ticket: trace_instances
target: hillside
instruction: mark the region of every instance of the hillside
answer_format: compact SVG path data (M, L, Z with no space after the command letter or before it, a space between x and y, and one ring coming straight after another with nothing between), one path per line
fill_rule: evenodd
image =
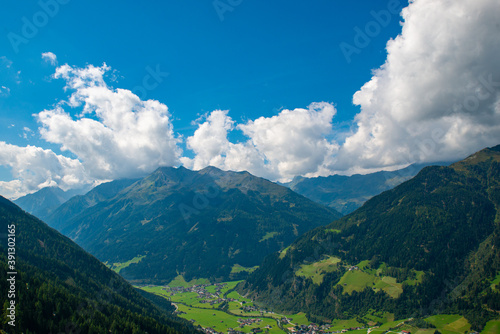
M293 181L283 184L298 193L318 203L321 203L338 211L344 215L347 215L363 205L369 199L383 192L391 189L415 176L420 170L429 165L417 164L413 164L403 169L395 171L383 171L362 175L358 174L350 176L338 175L334 175L326 177L317 177L313 178L299 177L294 178ZM439 163L439 165L445 165L445 163Z
M426 167L414 178L369 200L363 207L325 227L321 227L304 235L282 252L267 257L259 269L252 274L240 290L260 302L273 306L282 311L307 311L313 318L326 319L361 316L372 310L395 312L397 318L416 317L443 312L459 313L466 316L475 329L481 329L487 320L498 316L493 310L500 310L500 296L497 283L500 276L500 215L500 145L480 152L449 167Z
M58 230L70 219L87 209L101 202L116 196L119 192L128 187L137 181L137 179L122 179L101 184L84 195L78 195L71 198L53 210L49 216L47 216L45 221L49 222L50 226Z
M245 277L250 269L260 263L265 256L288 245L300 235L318 226L325 225L338 218L340 214L293 192L289 189L245 172L225 172L211 166L197 172L181 168L165 167L138 181L111 198L101 201L70 218L58 219L53 215L48 223L60 230L102 261L114 266L123 277L136 282L165 283L182 273L188 281L194 278L231 279Z
M78 194L81 190L76 190L64 191L57 187L45 187L34 193L26 195L15 200L13 202L24 210L43 220L47 218L53 211L68 200L73 196Z
M7 234L2 235L0 249L0 265L4 268L0 273L0 289L5 292L1 300L5 310L15 300L15 318L3 315L0 327L8 333L102 333L106 332L119 333L195 333L194 328L187 323L162 311L146 299L135 289L119 276L107 268L95 258L88 254L70 240L4 198L0 196L0 229L16 236L9 238L9 249L7 249ZM15 329L9 323L15 320ZM16 284L11 284L14 275Z

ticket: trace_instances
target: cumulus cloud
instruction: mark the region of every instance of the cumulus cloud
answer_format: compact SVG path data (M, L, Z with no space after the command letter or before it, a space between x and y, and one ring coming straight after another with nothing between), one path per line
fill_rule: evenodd
M30 137L34 136L34 132L28 127L23 127L23 132L22 136L24 139L28 139Z
M64 189L107 180L141 176L161 166L179 165L182 151L178 146L180 139L175 136L167 106L155 100L144 101L130 91L123 89L113 89L106 84L104 75L111 69L105 64L99 67L91 65L84 68L73 67L66 64L57 68L53 78L66 80L65 90L70 92L68 99L60 102L54 107L34 115L41 126L39 130L43 140L60 146L61 150L76 159L72 159L56 154L52 151L33 146L21 147L0 143L0 165L11 166L13 181L0 183L1 194L11 197L17 197L47 186L57 185ZM22 137L27 138L33 135L32 129L24 127ZM55 62L55 55L46 53L43 58Z
M213 166L224 167L224 158L231 145L232 145L227 138L228 131L233 130L234 121L227 115L228 111L219 110L215 110L210 115L203 117L207 119L199 125L193 136L187 138L187 147L193 151L196 155L194 159L182 158L183 164L197 170L209 165Z
M42 53L42 59L47 62L54 66L56 66L58 62L57 61L57 57L54 53L50 52L44 52L46 53Z
M267 118L263 117L238 126L251 140L256 149L265 156L270 168L283 178L288 179L297 175L316 174L324 163L326 158L332 156L337 150L337 145L328 141L325 137L332 133L332 120L337 111L330 103L313 103L306 109L282 110L279 115Z
M107 65L81 68L64 65L57 68L54 77L65 80L69 97L51 109L42 111L36 116L41 126L40 132L44 140L58 145L78 159L71 159L56 155L51 151L29 146L25 148L0 143L0 164L11 166L15 176L15 181L1 183L0 187L15 195L53 183L65 187L98 180L138 176L151 171L159 166L184 164L188 168L199 169L211 165L228 170L244 170L272 180L288 180L298 175L309 176L371 172L382 169L392 169L415 162L428 162L459 159L482 148L500 143L500 26L498 22L500 7L497 0L413 0L402 12L403 21L401 34L387 43L387 58L384 64L373 72L373 77L353 96L353 103L361 108L353 120L352 133L335 133L335 107L328 103L313 103L307 108L287 109L272 117L262 117L239 124L230 117L228 111L216 110L198 120L198 128L184 143L194 154L193 158L183 157L179 146L181 139L175 135L167 105L153 100L144 101L129 90L110 88L105 81L105 74L111 70ZM240 131L241 142L230 142L230 131ZM6 57L0 57L3 68L13 65ZM43 58L48 61L58 60L47 53Z
M353 132L342 135L346 138L342 143L330 139L333 133L332 119L335 114L333 106L326 104L313 104L308 109L283 110L278 116L261 118L236 126L225 112L215 111L188 141L188 147L197 154L195 158L186 160L187 165L196 168L211 164L228 169L247 169L259 175L274 179L288 179L297 175L313 176L317 175L365 173L385 169L393 169L417 162L450 161L460 159L482 148L500 143L500 38L500 7L497 0L414 0L402 11L403 23L401 35L387 43L387 61L373 73L373 77L353 96L353 102L362 109L353 120ZM250 139L244 143L233 144L227 141L227 132L235 128L240 130Z
M498 22L500 7L497 0L414 0L402 13L404 23L401 35L387 43L388 56L385 64L375 71L373 77L354 95L353 102L361 107L361 112L354 118L358 129L347 138L335 160L332 169L343 171L358 169L380 168L417 161L431 161L459 159L479 149L500 143L500 43L500 26Z
M204 123L200 124L194 135L187 139L188 147L196 153L195 159L183 159L184 164L195 169L199 169L211 164L224 169L239 170L247 170L257 175L273 179L287 180L297 175L319 174L327 161L338 149L337 145L327 140L326 136L332 132L332 120L336 112L335 108L330 103L313 103L306 109L282 110L278 115L271 117L263 117L235 126L249 138L246 142L233 144L228 141L227 137L228 131L234 130L234 121L227 115L227 111L216 110L209 115Z
M51 143L60 144L63 151L69 151L78 157L90 176L97 179L113 179L138 176L151 171L160 166L178 164L181 152L177 145L179 141L174 134L167 106L155 100L143 101L129 90L109 88L106 84L103 76L110 68L105 64L99 68L91 65L81 68L64 65L57 68L54 77L65 79L66 89L73 91L66 104L61 103L53 109L41 112L36 116L42 127L40 131L43 139ZM65 106L82 111L78 116L73 116L69 111L65 110Z
M9 166L12 171L13 180L8 182L4 181L0 181L0 188L2 191L2 195L12 198L17 198L27 193L36 191L44 187L51 186L58 186L65 190L73 188L76 188L93 182L87 175L84 167L80 161L55 154L53 151L33 146L21 147L3 142L0 142L0 165Z

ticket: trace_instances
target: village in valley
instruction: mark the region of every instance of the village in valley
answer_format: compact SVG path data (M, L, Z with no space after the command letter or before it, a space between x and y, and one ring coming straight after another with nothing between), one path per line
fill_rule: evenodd
M360 333L373 334L394 333L411 334L407 323L413 319L399 320L391 319L390 316L384 320L392 320L383 323L373 321L368 326L359 322L355 319L347 320L337 320L330 323L317 324L309 321L304 313L300 313L293 315L282 315L256 305L250 300L240 295L235 289L238 282L230 282L210 284L208 281L194 282L187 283L180 277L167 286L145 286L141 289L169 299L175 306L177 315L192 322L203 332L209 334L241 334L262 333L279 334L290 333L297 334ZM434 334L435 328L426 330L420 330L419 334Z

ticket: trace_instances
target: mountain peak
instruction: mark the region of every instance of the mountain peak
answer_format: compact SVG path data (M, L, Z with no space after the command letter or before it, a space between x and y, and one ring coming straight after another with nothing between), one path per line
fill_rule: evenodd
M71 197L71 193L67 193L59 187L46 187L35 192L19 198L14 201L14 203L21 207L25 211L30 213L42 219L44 219L55 209L60 205L65 202Z
M203 171L214 172L212 171L222 172L222 170L221 169L214 166L210 166L212 165L208 166L200 170L200 172Z
M338 213L312 201L284 187L245 172L223 171L211 165L199 171L192 171L184 168L162 167L119 193L115 196L86 209L67 219L68 223L59 228L101 260L111 262L125 262L137 257L144 257L141 261L124 269L119 273L128 279L146 282L168 282L180 272L184 273L186 279L199 278L231 278L233 266L237 264L249 268L259 264L265 256L284 247L298 236L313 228L327 224L339 217Z
M226 172L216 167L212 166L208 166L198 171L199 174L206 175L215 176L219 177L224 174L229 172Z
M497 146L486 148L471 155L465 159L461 161L455 163L449 166L457 171L461 171L464 172L471 169L469 168L476 166L482 163L493 160L493 161L500 162L500 145Z
M177 167L169 166L160 166L154 171L150 174L165 173L167 173L176 171L180 171L187 170L185 167L181 166Z
M500 152L500 143L499 145L493 147L487 148L491 151Z

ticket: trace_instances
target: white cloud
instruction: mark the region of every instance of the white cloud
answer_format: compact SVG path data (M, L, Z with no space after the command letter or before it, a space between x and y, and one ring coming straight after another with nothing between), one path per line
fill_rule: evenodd
M185 158L181 161L187 166L196 169L211 165L225 169L238 170L247 170L252 173L275 180L284 180L292 178L296 175L316 175L322 171L323 166L337 149L336 145L324 138L332 132L332 119L336 112L335 108L331 104L325 103L315 103L310 105L308 109L282 110L280 114L272 117L264 117L236 126L249 138L248 142L235 144L228 142L227 133L234 128L234 123L231 118L227 116L227 111L216 110L209 115L204 123L200 124L194 135L187 139L188 147L195 152L196 156L193 160Z
M167 106L155 100L143 101L129 90L109 88L104 79L109 66L77 68L65 64L57 68L54 77L64 79L71 96L51 110L45 110L37 115L43 140L62 146L61 150L71 152L78 160L59 156L50 151L32 147L22 148L0 144L0 164L11 166L16 175L14 181L1 183L0 187L15 195L53 183L66 186L98 180L137 176L150 171L161 165L176 165L181 162L188 168L199 169L211 165L228 170L246 170L256 175L275 180L286 180L298 175L307 176L371 172L382 169L391 169L411 163L460 159L477 150L500 143L500 26L498 22L500 7L497 0L414 0L404 9L402 33L387 44L387 58L385 64L375 71L372 78L353 96L353 102L362 109L354 119L352 133L342 134L334 133L333 119L336 113L334 106L327 103L314 103L305 109L284 110L272 117L262 117L238 125L225 111L216 110L202 118L194 134L186 139L186 145L194 154L194 158L181 157L180 140L174 132ZM228 133L238 130L244 135L242 142L229 142ZM0 63L9 68L13 63L0 56ZM29 171L22 168L25 163L31 163ZM346 138L338 142L333 138Z
M337 151L337 146L327 140L326 136L332 133L332 120L336 112L332 104L325 103L313 103L306 109L282 110L279 115L267 118L263 117L238 126L250 139L255 148L265 157L268 167L282 179L290 179L297 175L318 174L321 166L325 163L327 158L333 155Z
M11 167L12 171L13 180L8 182L2 181L0 184L1 195L10 198L16 198L35 191L47 186L58 186L65 190L72 188L76 188L93 182L86 173L83 165L78 160L65 157L60 155L56 155L53 151L32 146L22 147L0 142L0 165Z
M58 62L57 61L57 57L54 53L50 52L46 52L41 54L42 58L42 59L47 62L54 66L56 66Z
M24 139L28 139L30 137L34 136L34 132L28 127L23 127L23 132L22 136Z
M385 64L374 72L374 76L354 95L353 102L361 107L361 111L356 117L357 131L347 138L331 169L344 171L378 168L417 161L431 161L458 159L484 147L499 144L500 140L500 31L498 20L500 9L497 0L414 0L403 11L404 24L401 35L387 44L388 55Z
M232 130L234 122L231 118L227 116L227 111L216 110L206 117L206 121L200 124L195 132L195 134L187 139L187 147L193 151L196 155L195 159L191 160L186 158L181 159L185 165L197 170L209 165L221 167L224 166L224 156L231 146L227 138L228 131Z
M482 148L500 143L500 42L500 7L497 0L413 0L403 11L404 22L401 35L387 43L388 56L385 64L375 71L372 78L353 96L353 102L361 107L361 112L354 119L352 133L345 135L345 142L336 143L333 139L332 119L335 114L334 108L326 104L317 104L308 110L303 109L285 110L275 117L264 117L235 126L250 138L245 144L232 144L227 139L227 132L234 128L234 122L223 119L228 113L215 112L199 128L193 137L188 138L188 147L198 155L192 160L187 159L188 166L200 168L204 165L213 164L226 169L246 169L259 175L273 179L288 179L296 175L318 175L364 173L404 166L410 163L458 160Z
M38 120L42 126L40 130L43 139L51 143L60 144L63 151L69 151L76 155L85 167L90 176L97 179L112 179L138 176L151 171L160 166L178 164L181 152L177 145L179 141L174 134L167 106L155 100L143 101L129 90L108 88L103 77L109 67L104 64L101 68L90 65L85 68L77 68L66 65L57 68L54 77L66 80L66 89L74 90L66 104L73 108L81 107L81 115L74 117L64 109L63 102L51 110L45 110L37 115Z

